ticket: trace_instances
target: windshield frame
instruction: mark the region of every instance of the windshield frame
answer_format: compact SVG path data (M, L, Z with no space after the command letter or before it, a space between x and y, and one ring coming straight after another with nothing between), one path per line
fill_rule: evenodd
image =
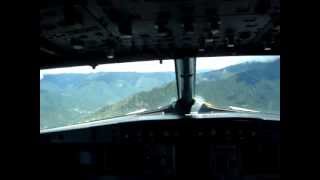
M191 108L198 100L195 98L197 94L197 88L196 79L198 72L197 65L199 61L202 61L201 58L186 58L181 61L180 66L177 60L167 60L170 61L174 61L174 71L176 83L176 93L177 101L171 103L167 105L162 105L165 107L158 109L149 109L146 111L138 113L134 113L132 114L128 113L120 115L107 118L100 118L93 120L89 122L80 122L69 125L61 126L62 127L72 126L76 125L77 126L83 124L111 119L128 117L135 116L141 116L145 115L147 116L154 113L162 112L166 112L175 113L179 115L183 114L184 115L191 115L189 114L198 115L211 115L217 113L229 113L233 112L234 113L263 114L267 114L280 115L280 109L278 114L271 113L265 112L259 112L252 109L248 109L240 107L235 107L239 109L237 109L215 106L209 106L207 107L210 112L206 113L196 112L195 111L191 113L187 111L181 111L184 107L179 104L181 99L184 97L192 97L193 101L187 106L190 106L190 112ZM190 81L192 85L187 87L183 87L186 81L181 77L185 76L183 71L187 72L187 75L192 76L193 81ZM182 91L187 88L190 92L192 93L185 96L182 94L186 91ZM39 129L42 130L55 129L61 127L52 127L54 128ZM188 69L189 67L189 72L182 69ZM194 88L190 91L190 87ZM117 64L123 64L121 63L114 63ZM155 60L156 63L159 60ZM160 64L162 64L160 60ZM179 110L179 106L181 106ZM41 81L41 74L40 79ZM189 64L186 63L189 62ZM167 115L167 113L164 114ZM280 55L279 58L280 60Z
M174 60L162 60L161 62L158 60L152 60L154 61L133 62L129 62L127 66L123 68L126 70L115 71L115 69L109 68L110 72L108 71L102 73L119 73L120 76L123 73L137 73L137 76L142 75L138 78L144 78L144 75L148 75L155 76L155 78L159 78L159 82L162 78L167 79L161 83L164 86L171 84L173 85L169 85L175 88L168 90L174 95L170 98L177 100L177 92L174 81L176 80L175 71ZM83 67L85 66L75 67L70 67L54 69L49 74L58 74L56 75L63 74L77 74L77 69L75 68L79 68L86 73L83 75L90 74L94 76L97 72L97 74L102 72L100 71L94 71L100 68L102 65L96 67L96 69L92 69L86 70ZM87 123L89 121L82 121L75 119L70 121L72 123L67 123L59 125L52 127L53 126L44 125L44 127L40 126L40 129L49 129L53 128L79 124L83 123ZM130 115L133 111L127 110L129 112L109 117L101 117L93 119L90 119L90 121L97 121L109 118L108 119ZM153 90L158 88L158 86L161 87L161 84L157 84L153 83L152 87L147 86L150 90L142 89L136 92L132 92L132 95L141 93ZM159 107L164 107L170 104L171 100L166 103L159 102L161 106L157 106L151 109L151 107L147 109L147 112L159 111ZM104 64L104 66L112 66L118 68L126 64L127 63L114 63L112 64ZM149 69L144 67L136 67L132 65L140 65L145 62L149 67ZM44 77L40 69L40 91L41 89L41 84ZM161 78L162 74L167 76ZM122 91L129 91L131 90L125 89ZM41 114L40 116L40 122L42 121ZM42 110L40 105L40 115ZM68 118L64 121L69 121ZM150 68L150 65L154 67ZM139 71L135 71L136 68ZM40 104L42 99L40 98ZM63 70L67 70L63 72ZM140 73L139 68L141 71Z

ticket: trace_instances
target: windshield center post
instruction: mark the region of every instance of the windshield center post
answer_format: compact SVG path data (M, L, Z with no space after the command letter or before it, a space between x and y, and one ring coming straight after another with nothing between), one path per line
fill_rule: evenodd
M175 108L177 109L178 113L185 114L186 114L190 113L192 105L193 105L195 101L194 99L195 93L196 71L196 58L194 57L184 57L186 58L181 58L175 59L176 78L178 95L178 99Z

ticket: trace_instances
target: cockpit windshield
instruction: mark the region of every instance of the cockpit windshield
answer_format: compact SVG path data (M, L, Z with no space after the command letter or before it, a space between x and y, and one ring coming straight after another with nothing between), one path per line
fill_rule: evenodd
M174 60L150 61L122 63L100 65L93 69L89 66L40 70L40 130L77 124L133 114L152 110L156 110L173 103L177 100L177 87ZM231 56L227 57L219 57L197 58L196 65L196 78L195 99L214 107L231 109L239 111L271 113L280 114L280 56Z
M160 61L151 61L123 63L100 65L93 69L89 66L40 70L40 129L59 127L110 118L118 116L122 116L135 113L149 110L158 109L173 102L177 99L177 93L175 79L174 64L174 60L165 60L160 63Z
M214 107L230 109L240 111L270 113L280 114L280 56L230 56L228 57L202 58L197 58L196 67L197 71L196 80L196 98L200 101L210 104Z

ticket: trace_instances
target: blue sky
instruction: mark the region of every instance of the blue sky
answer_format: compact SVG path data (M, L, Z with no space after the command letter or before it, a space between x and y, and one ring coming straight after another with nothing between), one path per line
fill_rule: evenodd
M93 69L89 66L81 66L75 67L40 70L40 79L42 79L43 75L50 74L75 73L80 73L87 74L85 73L108 72L174 72L174 60L164 60L162 65L158 60L154 61L135 62L123 63L112 64L100 65L95 68L97 69ZM246 62L255 62L253 61L262 62L267 62L276 60L280 58L280 56L224 56L222 57L211 57L197 58L197 70L215 70L223 68L228 66Z

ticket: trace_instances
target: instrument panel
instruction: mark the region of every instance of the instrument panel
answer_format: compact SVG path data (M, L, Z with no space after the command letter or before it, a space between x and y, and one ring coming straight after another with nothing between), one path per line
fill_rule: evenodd
M280 121L272 121L256 119L248 119L231 118L227 119L161 120L122 123L105 126L101 126L78 130L44 134L41 135L41 141L43 145L43 149L42 153L52 157L51 162L60 163L59 158L64 164L75 168L75 173L80 171L86 174L115 175L155 175L160 177L175 176L193 176L234 178L235 177L251 177L255 178L271 174L274 179L278 179L280 166Z
M255 141L257 134L257 126L255 123L251 123L244 126L240 123L234 122L229 122L233 124L229 126L222 125L226 123L216 122L214 126L212 126L212 122L197 122L199 123L185 121L187 122L161 122L157 125L153 124L156 122L146 122L142 124L138 124L134 126L130 125L125 125L117 126L113 128L113 133L114 141L118 143L123 143L127 144L134 143L181 143L202 142L223 143L236 143L251 141Z
M228 143L238 143L253 142L266 136L272 139L268 140L275 140L275 136L279 136L279 132L267 133L265 127L275 129L280 122L276 121L265 121L257 119L249 119L229 118L229 119L185 120L158 120L123 123L75 130L64 131L57 133L42 134L42 139L43 143L101 143L124 144L155 143L178 143L201 142Z

